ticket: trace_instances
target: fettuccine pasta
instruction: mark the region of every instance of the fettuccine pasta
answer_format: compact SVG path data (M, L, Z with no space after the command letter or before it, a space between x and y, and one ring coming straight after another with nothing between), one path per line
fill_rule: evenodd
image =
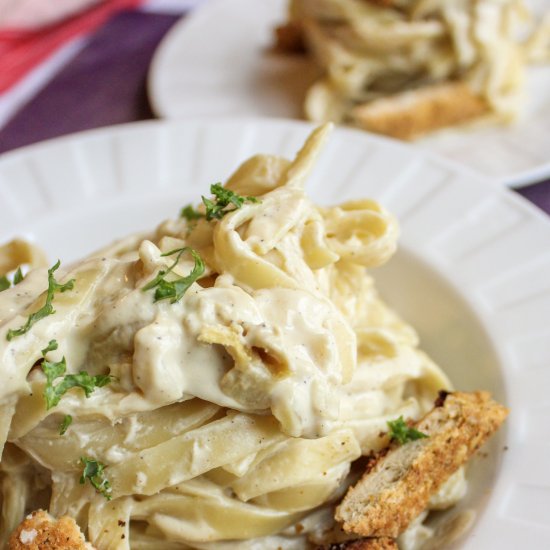
M331 208L316 207L304 193L304 185L330 127L316 129L293 161L260 155L246 161L218 192L233 191L224 210L207 198L199 209L188 207L180 219L166 221L147 236L131 237L64 269L36 267L14 286L0 292L1 443L0 484L2 510L0 534L2 542L29 511L42 506L55 516L72 515L97 550L156 549L307 548L332 530L332 507L354 478L356 460L387 445L387 421L400 417L417 419L429 409L438 390L451 387L444 373L419 349L416 333L379 299L368 271L386 262L395 251L398 234L396 219L372 200L356 200ZM434 510L448 507L463 495L465 483L462 471L446 484L433 502ZM0 265L15 270L9 247L1 249ZM50 299L52 309L38 315ZM415 530L430 531L420 521Z

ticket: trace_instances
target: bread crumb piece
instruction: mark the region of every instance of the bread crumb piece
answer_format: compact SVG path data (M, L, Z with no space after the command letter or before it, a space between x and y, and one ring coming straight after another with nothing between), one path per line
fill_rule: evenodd
M58 521L44 510L37 510L24 519L11 535L8 544L8 550L57 550L94 550L92 546L86 542L84 537L74 519L64 515Z
M27 529L22 529L19 536L19 540L24 544L28 544L34 541L38 533L35 529L25 530Z

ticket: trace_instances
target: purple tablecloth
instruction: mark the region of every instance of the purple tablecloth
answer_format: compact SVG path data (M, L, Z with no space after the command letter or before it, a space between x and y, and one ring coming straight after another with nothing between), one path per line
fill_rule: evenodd
M152 56L159 42L172 25L178 20L178 16L164 15L134 11L126 11L118 14L97 31L80 53L74 58L25 106L12 118L0 133L0 153L45 139L83 130L127 122L154 118L148 103L146 91L146 76Z
M0 153L45 139L82 130L127 122L154 118L148 103L145 84L149 64L155 49L162 38L179 17L133 10L118 13L92 36L80 53L74 58L36 95L14 116L0 132ZM550 215L550 179L516 191Z
M533 184L529 186L518 189L515 191L527 199L550 215L550 180L545 180L545 181Z

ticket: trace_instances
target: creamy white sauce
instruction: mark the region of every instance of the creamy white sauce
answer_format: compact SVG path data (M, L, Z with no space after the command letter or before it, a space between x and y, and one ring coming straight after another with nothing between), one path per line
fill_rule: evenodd
M334 305L324 297L304 290L272 288L249 293L234 284L230 276L220 277L213 288L202 288L195 284L179 303L153 302L152 292L143 292L135 277L136 262L98 259L81 263L67 276L76 279L74 294L68 292L54 300L66 302L59 312L42 319L26 334L9 342L0 342L0 349L8 382L2 390L5 397L10 391L25 391L25 364L28 370L40 356L40 350L54 337L59 343L58 350L49 354L47 359L57 361L65 356L69 373L85 370L91 374L111 372L125 389L139 392L152 407L197 397L224 407L250 412L269 407L289 435L315 437L321 435L326 421L337 416L339 406L334 390L355 367L355 335ZM234 368L234 360L222 345L215 346L200 340L204 327L235 330L241 347L274 357L281 372L272 372L261 366L268 380L261 390L262 395L251 401L239 391L243 384L254 385L254 378L247 379L248 373L239 373L238 387L233 390L231 380L223 378ZM26 293L35 299L43 288L43 279L35 277L26 283ZM12 328L25 319L19 307L4 324ZM94 280L87 286L79 280L82 272L94 272ZM158 259L159 253L150 242L143 250ZM84 406L92 407L95 401L92 397ZM64 403L70 409L70 400Z

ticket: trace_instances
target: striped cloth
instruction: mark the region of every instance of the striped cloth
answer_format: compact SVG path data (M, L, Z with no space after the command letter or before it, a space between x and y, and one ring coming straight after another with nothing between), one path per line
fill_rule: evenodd
M0 13L5 12L5 16L1 19L0 34L0 93L4 92L18 82L31 70L49 57L63 45L74 38L93 31L100 26L118 11L140 5L144 0L112 0L100 2L96 0L82 0L69 3L65 0L53 2L44 2L44 0L21 0L13 6L13 10L7 10L6 0L0 0L4 5L4 10L0 7ZM74 11L81 7L83 11Z

